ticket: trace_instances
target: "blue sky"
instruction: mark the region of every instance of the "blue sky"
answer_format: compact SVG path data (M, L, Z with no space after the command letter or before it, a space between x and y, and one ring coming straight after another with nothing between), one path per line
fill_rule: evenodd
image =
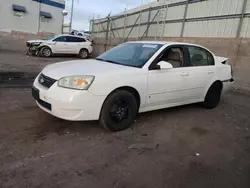
M125 8L133 8L141 5L141 0L75 0L74 10L73 23L73 28L76 29L84 29L88 30L89 28L89 24L88 22L90 15L92 18L94 13L96 18L99 13L100 17L104 17L108 15L109 12L111 12L111 15L124 11ZM70 14L71 6L71 0L66 0L66 9ZM143 0L143 3L148 3L157 0ZM69 23L69 17L68 15L65 19L65 23Z

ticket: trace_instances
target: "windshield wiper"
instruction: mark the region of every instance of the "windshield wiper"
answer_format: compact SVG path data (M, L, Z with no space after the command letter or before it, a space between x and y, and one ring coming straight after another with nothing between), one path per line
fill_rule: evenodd
M112 60L104 60L107 62L115 64L124 65L120 63Z
M107 60L99 58L96 58L96 60L107 62L115 64L124 65L120 63L112 60Z
M105 60L100 58L96 58L96 60L103 61L107 61Z

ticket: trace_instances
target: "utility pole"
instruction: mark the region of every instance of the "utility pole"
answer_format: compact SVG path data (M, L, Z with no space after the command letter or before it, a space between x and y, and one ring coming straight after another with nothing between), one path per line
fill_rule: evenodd
M39 34L40 30L40 18L41 4L41 0L37 3L39 3L38 8L38 18L37 22L38 20L37 25L37 34Z
M140 15L138 27L138 33L137 40L139 40L140 36L140 30L142 18L142 14L143 4L143 0L141 0L141 6L140 11Z
M70 33L72 29L72 27L73 16L74 6L74 1L76 0L72 0L71 9L70 23Z

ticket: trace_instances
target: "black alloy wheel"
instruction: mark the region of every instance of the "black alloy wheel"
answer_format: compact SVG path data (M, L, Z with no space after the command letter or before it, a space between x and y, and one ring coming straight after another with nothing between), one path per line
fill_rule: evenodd
M135 120L138 110L138 105L136 100L133 94L127 91L123 90L117 90L108 96L108 97L105 101L102 108L99 120L100 124L105 128L113 132L116 132L124 130L130 127L134 120Z
M206 95L205 99L203 103L203 105L205 108L212 109L216 107L219 103L221 98L222 88L222 86L219 82L215 82L209 89Z

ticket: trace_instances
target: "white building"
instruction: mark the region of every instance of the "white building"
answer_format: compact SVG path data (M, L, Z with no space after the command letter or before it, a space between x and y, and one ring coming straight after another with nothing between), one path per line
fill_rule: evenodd
M65 7L65 0L0 0L0 31L8 32L17 31L27 33L31 33L35 34L40 33L61 33L62 31L63 18L62 11Z

